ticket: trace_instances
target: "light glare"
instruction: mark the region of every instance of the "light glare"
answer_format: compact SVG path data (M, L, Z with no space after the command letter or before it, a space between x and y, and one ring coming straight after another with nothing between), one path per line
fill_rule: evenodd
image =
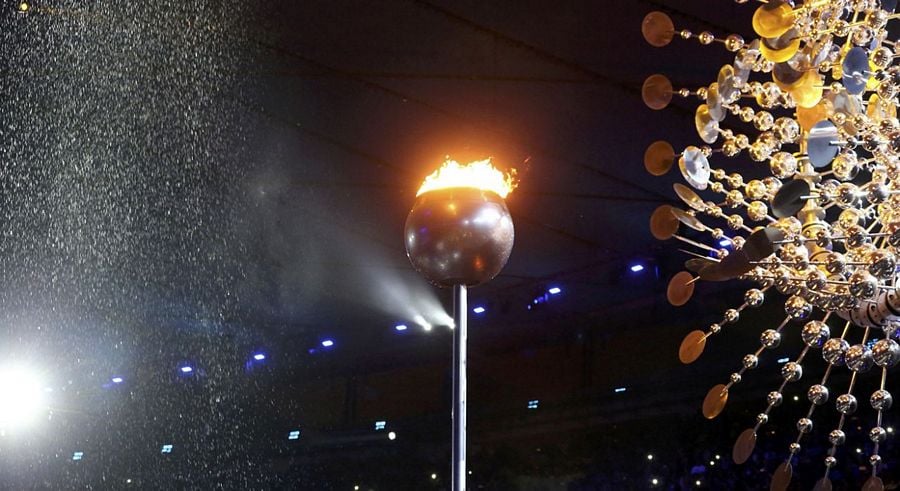
M21 367L0 368L0 429L13 430L26 427L33 422L41 411L44 400L44 394L43 385L35 374Z
M630 270L635 273L640 272L644 270L644 266L641 264L635 264L630 267Z

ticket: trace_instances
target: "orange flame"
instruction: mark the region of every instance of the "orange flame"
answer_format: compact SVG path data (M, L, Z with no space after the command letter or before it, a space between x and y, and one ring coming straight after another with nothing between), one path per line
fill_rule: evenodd
M507 175L494 167L490 158L465 164L460 163L448 157L440 168L426 178L417 193L418 196L430 191L442 189L462 187L467 188L475 188L496 193L503 199L517 187L516 170L512 168Z

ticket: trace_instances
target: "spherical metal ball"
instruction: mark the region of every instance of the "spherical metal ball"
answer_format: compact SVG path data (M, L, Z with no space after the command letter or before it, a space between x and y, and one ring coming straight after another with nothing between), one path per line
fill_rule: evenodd
M788 298L785 302L785 311L788 316L795 320L805 320L812 312L813 306L802 297L797 295Z
M849 279L849 292L855 297L861 299L868 299L872 298L876 295L878 286L878 281L872 274L865 270L859 269L852 274Z
M743 357L742 363L743 367L749 369L755 369L758 365L758 357L754 354L748 354Z
M740 316L739 310L735 309L727 309L724 314L724 318L725 322L730 323L736 323Z
M820 384L816 384L811 386L808 390L807 395L809 401L815 405L821 405L828 401L829 396L829 392L827 387Z
M869 459L870 465L874 466L878 466L881 462L882 458L878 454L874 454L869 457Z
M832 456L829 456L824 459L824 462L827 468L831 468L835 466L837 462L836 458Z
M807 323L802 330L802 339L806 345L815 348L821 348L830 335L830 329L823 321L815 320Z
M408 256L415 269L433 284L444 287L455 285L473 286L487 282L497 275L505 265L510 255L514 240L514 231L512 219L503 199L494 193L474 188L450 188L431 191L421 194L407 217L405 229L405 240Z
M767 394L767 401L768 405L772 407L776 407L780 405L783 400L783 396L780 392L776 391L772 391Z
M793 382L799 380L802 376L802 367L799 363L793 362L789 362L784 364L781 370L782 377L789 382Z
M858 344L850 347L845 354L845 362L850 369L857 372L867 372L873 366L874 362L871 350L864 345Z
M892 405L892 395L886 390L881 389L875 391L870 398L870 403L873 408L877 410L885 410L889 409Z
M881 339L873 345L872 352L873 360L878 366L890 368L897 364L900 359L900 345L895 341L891 339Z
M857 401L855 397L851 394L843 394L837 397L836 403L836 407L839 412L846 415L852 414L856 411L857 407Z
M773 349L777 347L780 343L781 337L780 333L772 329L768 329L761 334L760 341L762 345L769 349Z
M830 364L836 366L843 365L845 352L850 348L849 344L846 340L839 338L832 338L825 342L822 350L823 358Z
M740 374L736 372L735 372L730 375L730 380L732 384L737 384L741 382L742 378Z
M761 290L753 288L749 290L745 293L744 298L745 303L750 307L758 307L763 303L765 298L764 294Z
M764 413L759 413L757 416L757 423L761 425L766 423L768 420L768 415Z
M810 433L813 427L813 423L811 419L807 418L800 418L797 423L797 428L799 432L804 433Z
M871 429L869 433L869 437L872 442L879 443L885 441L887 434L884 428L879 426L876 426Z
M828 438L829 442L833 445L841 445L845 442L846 438L845 433L841 430L836 429L830 432Z

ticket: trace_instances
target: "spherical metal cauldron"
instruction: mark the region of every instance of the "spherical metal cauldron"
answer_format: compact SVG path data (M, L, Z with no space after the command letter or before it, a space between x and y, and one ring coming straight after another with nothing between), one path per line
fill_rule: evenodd
M505 265L511 252L514 240L514 229L512 220L504 201L495 193L474 188L459 187L430 191L420 195L408 216L405 227L405 240L408 256L415 269L433 284L443 287L458 285L474 286L488 281L495 277Z

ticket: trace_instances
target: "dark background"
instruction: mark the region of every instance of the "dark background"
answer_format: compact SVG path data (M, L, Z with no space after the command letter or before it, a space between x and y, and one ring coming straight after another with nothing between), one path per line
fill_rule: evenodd
M707 86L731 56L722 48L679 39L659 50L641 39L640 21L650 10L666 10L679 28L751 37L750 20L754 7L720 0L662 1L370 1L176 2L35 1L25 16L9 1L0 8L0 362L32 366L46 382L51 415L27 430L0 435L0 487L11 489L181 489L444 489L449 487L450 331L443 326L424 332L411 317L449 311L449 292L432 288L416 275L405 256L401 229L420 182L449 155L463 162L492 156L499 167L519 169L520 185L507 201L516 225L516 244L507 268L493 282L470 291L470 303L487 309L470 321L469 442L470 486L478 490L767 488L770 473L786 456L796 420L806 409L805 390L825 370L819 354L811 353L803 382L787 386L784 403L763 427L754 460L743 466L729 464L733 439L765 408L764 395L780 385L778 359L800 352L799 325L788 327L784 342L732 391L728 409L715 421L704 420L699 408L706 391L740 367L740 357L757 349L759 333L781 321L783 298L778 294L709 341L706 354L692 366L679 365L676 351L684 334L718 321L726 308L738 306L748 283L699 284L693 301L677 310L665 301L665 285L686 258L673 243L656 243L648 232L648 217L659 204L673 204L676 173L654 179L642 169L643 149L662 138L679 148L699 142L693 131L694 97L655 113L641 103L640 86L648 74L665 73L677 88ZM837 489L858 488L863 480L874 413L862 395L834 474ZM817 410L816 426L795 466L795 483L807 490L822 474L825 437L837 420L831 403ZM757 163L717 156L712 165L747 174L765 172ZM886 482L894 476L894 446L883 447ZM872 392L877 376L862 377L857 394ZM833 377L832 395L847 385L844 373Z

